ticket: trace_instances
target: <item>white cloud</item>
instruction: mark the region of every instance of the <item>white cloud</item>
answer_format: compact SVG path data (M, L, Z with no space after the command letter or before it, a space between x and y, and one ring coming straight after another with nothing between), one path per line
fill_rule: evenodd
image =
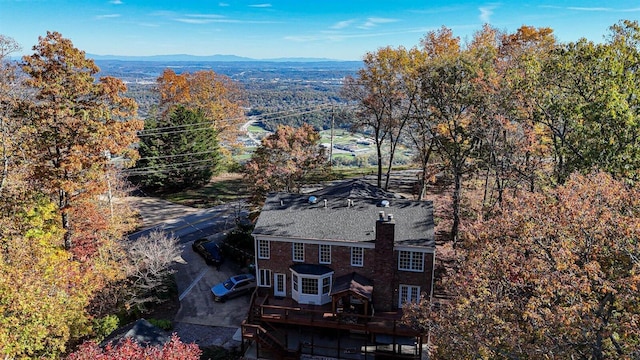
M640 7L634 8L621 8L621 9L602 7L564 7L547 5L543 5L539 8L558 9L563 9L575 11L596 12L619 12L623 13L630 12L640 12Z
M409 28L405 29L401 29L396 31L378 32L370 32L350 33L350 34L333 31L329 31L314 35L293 35L285 36L284 39L289 41L298 42L325 41L341 41L349 39L368 38L404 34L423 34L428 31L433 30L432 28Z
M380 24L391 23L399 21L397 19L385 18L368 18L366 22L360 26L358 27L364 29L369 29L377 26Z
M264 4L259 4L249 5L249 7L260 8L268 8L273 6L269 3L262 3Z
M490 23L491 21L491 17L493 14L493 10L497 7L495 6L485 6L479 8L480 14L479 19L484 23Z
M611 8L597 7L568 7L567 9L571 10L582 11L589 11L604 12L608 12L613 10Z
M104 19L113 18L117 18L121 16L120 14L106 14L104 15L99 15L94 18L99 19Z
M279 22L269 21L265 21L241 20L228 18L224 16L215 14L187 14L180 16L173 16L172 19L178 22L190 24L199 24L222 23L235 23L258 24L274 24Z
M211 19L193 18L175 18L174 21L190 24L206 24L214 22L215 21Z
M231 5L228 3L221 2L217 5L221 7L227 7Z
M120 0L111 0L110 3L116 5L120 5L124 3Z
M332 29L343 29L347 27L348 27L356 21L354 20L344 20L346 21L341 21L337 23L330 27Z
M221 19L225 18L225 16L216 14L186 14L185 16L190 18L194 18L213 19Z

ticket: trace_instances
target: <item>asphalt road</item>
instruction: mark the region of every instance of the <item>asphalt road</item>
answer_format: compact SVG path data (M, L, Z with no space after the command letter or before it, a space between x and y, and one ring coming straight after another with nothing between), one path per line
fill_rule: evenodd
M129 235L129 240L135 240L150 233L155 230L161 230L172 233L179 238L181 243L186 243L204 237L208 237L225 231L231 229L235 226L235 219L239 216L246 215L246 211L241 208L242 204L232 203L207 209L197 210L193 213L189 213L183 216L179 214L175 215L145 229Z
M174 320L174 327L182 341L195 342L202 346L221 346L232 349L239 346L238 330L248 311L250 296L242 296L223 303L214 302L210 287L244 270L238 265L230 261L225 261L218 272L215 267L207 266L202 258L192 250L191 244L194 240L205 237L219 241L224 239L225 231L234 228L236 216L243 214L240 204L227 204L208 209L193 209L150 198L140 198L137 205L141 216L147 228L129 236L130 241L134 241L156 229L170 232L177 236L182 247L181 257L174 267L176 271L175 276L179 294L180 308Z

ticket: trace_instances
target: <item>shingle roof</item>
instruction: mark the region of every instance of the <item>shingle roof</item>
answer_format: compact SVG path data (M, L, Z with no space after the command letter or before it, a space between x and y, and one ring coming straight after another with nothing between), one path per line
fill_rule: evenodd
M335 271L329 267L324 265L310 264L295 264L290 266L290 268L297 273L301 274L314 275L324 275Z
M332 297L333 295L347 291L349 291L369 300L373 299L372 298L373 286L373 282L369 279L355 272L353 272L336 278L333 284L331 293Z
M110 343L117 345L118 342L123 339L130 338L134 340L142 346L154 346L163 345L169 341L171 337L164 331L153 325L144 319L140 319L134 322L117 329L108 336L99 346L105 346Z
M307 194L273 193L268 196L256 224L253 234L289 238L338 241L371 242L375 241L375 224L381 210L386 214L393 214L395 224L395 245L406 245L434 247L433 234L433 205L431 201L414 201L400 198L392 193L385 192L361 180L350 180ZM388 200L389 207L381 207L382 200ZM311 196L316 197L314 204L309 201Z

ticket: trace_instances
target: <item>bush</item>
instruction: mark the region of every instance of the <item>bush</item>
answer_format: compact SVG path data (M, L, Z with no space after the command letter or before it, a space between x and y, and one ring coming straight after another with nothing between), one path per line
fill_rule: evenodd
M120 323L118 316L114 315L107 315L107 316L100 318L94 320L94 326L93 326L95 334L95 341L99 342L103 340L110 334L118 328Z
M158 319L150 318L152 319L148 319L148 322L157 327L163 330L168 331L172 329L173 328L173 324L171 320L163 319Z

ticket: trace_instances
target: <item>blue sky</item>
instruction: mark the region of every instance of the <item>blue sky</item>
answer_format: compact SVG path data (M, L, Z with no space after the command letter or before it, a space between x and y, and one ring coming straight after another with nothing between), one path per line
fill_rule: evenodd
M400 0L239 0L201 1L181 0L94 0L72 1L24 0L0 0L0 34L11 37L23 46L23 54L30 53L39 36L45 35L47 31L57 31L87 53L102 55L153 55L182 54L201 55L230 54L261 59L285 57L310 57L349 60L359 60L366 53L387 45L411 47L417 46L426 32L445 26L462 38L468 38L486 22L499 29L513 31L522 25L552 28L559 41L568 42L584 37L597 42L603 41L609 27L621 19L640 20L640 0L602 1L577 0L519 1L488 2L482 1Z

